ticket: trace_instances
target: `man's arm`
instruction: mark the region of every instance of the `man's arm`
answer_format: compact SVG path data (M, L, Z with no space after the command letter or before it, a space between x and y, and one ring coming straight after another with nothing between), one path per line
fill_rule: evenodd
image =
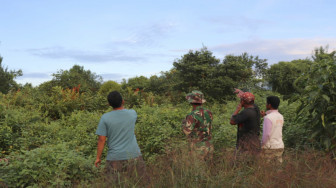
M263 129L262 143L262 147L263 146L269 141L272 128L272 124L271 120L267 119L269 118L264 118Z
M236 109L234 113L232 115L230 120L230 124L232 125L236 125L237 124L234 119L233 116L238 114L239 112L242 108L242 103L239 103L239 104Z
M182 126L183 132L188 136L192 131L194 127L194 125L195 123L193 118L192 115L187 115L186 119L184 121L183 119Z
M100 165L101 161L101 157L104 147L106 140L106 136L100 136L99 134L98 138L97 153L96 161L95 162L95 166L98 167Z

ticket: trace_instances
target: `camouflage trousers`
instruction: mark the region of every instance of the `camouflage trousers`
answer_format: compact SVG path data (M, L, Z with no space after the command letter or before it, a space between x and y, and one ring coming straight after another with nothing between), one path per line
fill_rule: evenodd
M118 183L124 179L126 178L139 179L144 179L144 181L142 182L149 183L149 178L147 174L146 167L146 165L141 155L139 157L132 159L128 160L112 161L107 160L106 163L105 170L105 174L106 182L109 183Z
M285 149L282 148L278 149L262 149L262 156L267 162L271 162L276 161L280 163L284 162L283 161L282 157L284 150Z

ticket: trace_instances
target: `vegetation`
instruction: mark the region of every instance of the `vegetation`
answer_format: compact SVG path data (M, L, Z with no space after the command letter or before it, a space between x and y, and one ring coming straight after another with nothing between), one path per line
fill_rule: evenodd
M153 187L265 187L335 187L336 147L336 52L329 53L323 48L316 49L312 60L294 60L290 62L281 62L268 68L266 60L245 53L239 56L228 55L221 61L204 47L199 51L191 51L175 61L171 70L149 78L142 76L125 80L120 84L112 81L102 82L99 76L77 65L69 70L58 71L52 80L38 86L11 84L0 93L0 186L17 187L100 187L105 186L101 175L104 168L97 168L93 165L96 152L97 137L95 131L101 115L111 110L106 100L107 93L115 89L121 92L126 101L126 107L135 109L139 115L135 131L140 148L145 159ZM235 159L234 150L236 135L236 127L229 124L229 119L238 102L233 93L235 86L255 93L257 105L264 110L266 96L276 95L282 98L279 110L285 117L283 136L286 147L283 164L278 166L264 162L261 158L251 156ZM213 130L213 143L216 148L213 160L204 162L189 154L185 138L180 127L181 121L192 108L183 98L192 89L199 89L204 92L207 100L206 107L214 113ZM142 187L146 182L136 176L128 179L121 179L117 187ZM1 66L0 73L12 74L11 83L19 72L9 71ZM2 84L6 81L5 77L0 77Z
M4 93L8 93L11 89L16 89L18 88L18 84L16 83L14 79L19 76L22 76L22 72L21 70L15 71L11 70L10 72L7 67L5 68L2 64L2 60L4 59L0 56L0 92Z

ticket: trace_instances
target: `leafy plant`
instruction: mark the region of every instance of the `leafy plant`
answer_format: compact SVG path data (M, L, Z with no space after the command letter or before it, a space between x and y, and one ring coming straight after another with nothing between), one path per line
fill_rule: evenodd
M334 157L336 157L336 85L335 87L336 79L336 51L328 54L323 50L315 54L315 60L310 69L306 74L299 78L300 81L305 83L305 87L302 91L301 96L297 96L292 100L297 99L302 103L298 110L298 116L302 116L307 117L303 119L306 123L306 127L312 131L311 138L319 142L322 148L329 152L333 153Z

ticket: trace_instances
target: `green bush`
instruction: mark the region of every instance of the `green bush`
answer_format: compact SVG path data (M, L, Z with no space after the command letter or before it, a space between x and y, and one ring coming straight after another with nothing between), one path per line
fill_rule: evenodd
M29 151L24 151L23 154L12 153L8 158L9 160L8 165L1 164L0 173L5 183L10 187L25 187L29 186L44 187L70 187L82 181L89 181L99 175L97 167L96 169L93 164L94 158L89 158L74 150L65 143L59 143L61 144L49 145L45 145L42 147Z
M214 119L212 126L213 126L212 131L212 136L213 142L215 149L219 149L225 147L231 147L231 148L235 146L236 142L237 127L229 123L230 121L231 116L233 112L236 108L237 102L229 102L225 105L221 104L215 104L208 108L212 111Z
M36 111L27 110L21 107L18 107L14 108L11 106L7 108L1 107L3 108L1 112L0 113L0 151L4 154L8 153L9 151L16 150L20 149L21 145L19 144L17 140L21 137L22 137L22 131L24 127L28 124L41 121L42 118L41 118L40 114Z
M175 140L182 137L181 124L182 120L184 119L188 112L186 109L188 106L185 107L181 105L180 107L169 105L158 107L159 106L154 107L144 106L135 109L138 115L138 120L135 129L136 134L138 143L141 149L142 153L145 158L149 158L155 156L156 154L160 154L164 153L165 149L168 145L167 146L167 141L171 140Z

